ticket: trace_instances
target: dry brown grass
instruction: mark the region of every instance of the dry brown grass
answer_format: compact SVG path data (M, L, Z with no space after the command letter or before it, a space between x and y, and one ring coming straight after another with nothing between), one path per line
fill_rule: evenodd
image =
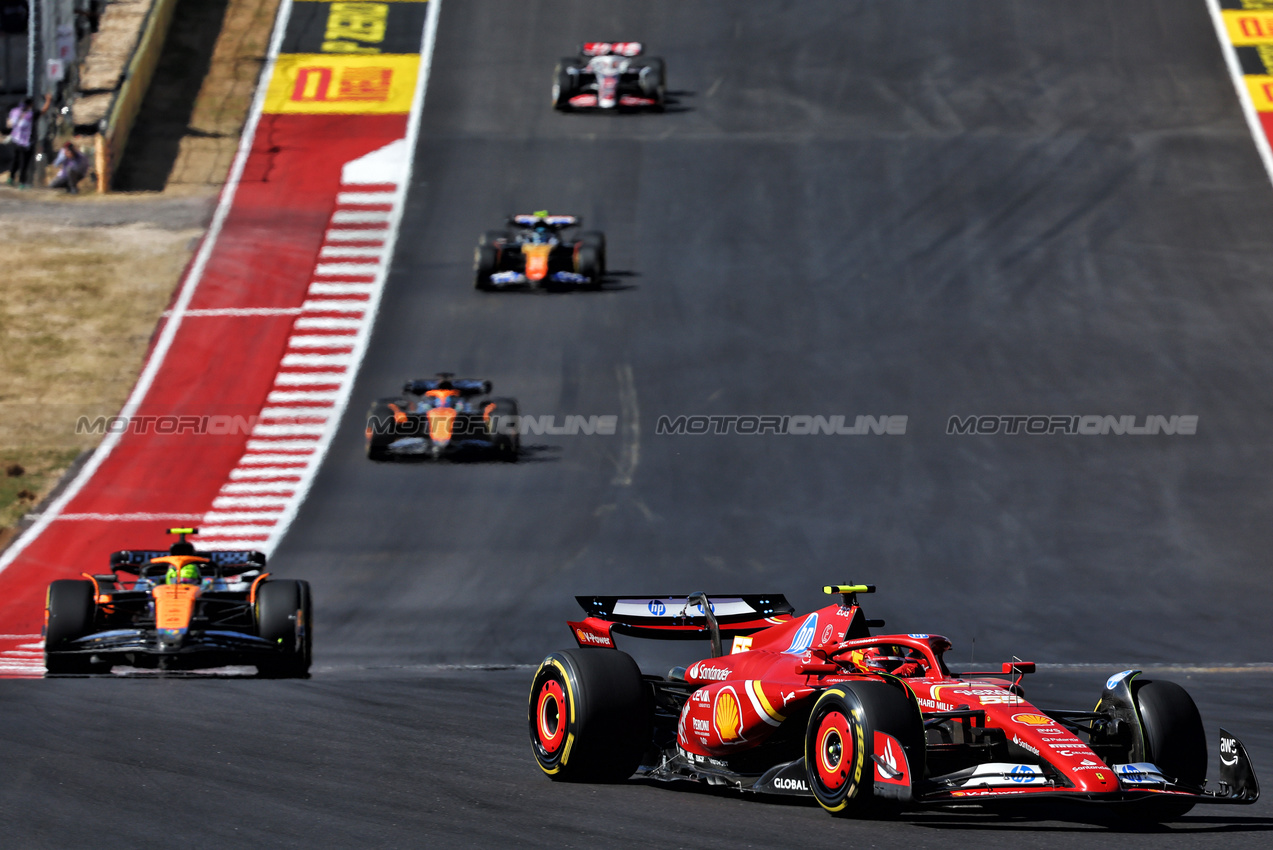
M92 448L98 438L73 433L75 420L80 414L109 415L118 411L135 380L153 332L185 264L199 230L170 231L139 224L107 228L40 225L6 221L6 239L0 245L0 268L6 268L0 304L0 332L6 341L0 352L0 451Z

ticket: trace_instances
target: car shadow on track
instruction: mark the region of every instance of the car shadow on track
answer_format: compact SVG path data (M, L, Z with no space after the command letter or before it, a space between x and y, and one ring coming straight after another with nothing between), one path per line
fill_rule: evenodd
M394 455L381 459L371 459L370 463L389 465L430 465L435 464L458 465L509 465L531 463L557 462L561 458L553 455L562 452L562 446L521 444L516 460L512 464L503 458L490 453L475 452L471 454L434 458L426 454L413 455L405 454Z
M575 294L587 296L638 289L638 284L621 282L615 279L629 279L642 276L640 272L628 270L609 270L598 286L579 286L557 289L522 287L510 287L506 289L492 289L481 294L490 295L558 296Z
M1218 815L1185 815L1175 821L1163 824L1132 821L1103 810L1085 809L1078 805L1042 804L1032 806L1017 804L1005 810L954 811L937 809L907 811L895 816L868 818L936 830L1057 833L1076 832L1177 835L1256 832L1273 832L1273 817L1226 817ZM663 781L637 778L629 780L630 784L643 785L669 791L741 799L753 804L776 806L791 806L817 809L818 805L812 797L745 793L732 788L706 785L690 781Z

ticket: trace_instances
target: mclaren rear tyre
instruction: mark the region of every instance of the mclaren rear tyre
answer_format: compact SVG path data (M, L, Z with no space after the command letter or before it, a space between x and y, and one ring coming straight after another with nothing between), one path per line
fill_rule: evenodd
M62 648L71 641L89 634L92 630L96 608L92 583L85 580L56 580L49 584L46 602L47 624L45 639L45 667L49 674L79 674L97 672L107 672L109 668L95 667L84 656L60 656L49 653Z
M910 776L923 775L925 752L923 721L918 709L902 691L886 682L862 681L835 686L823 692L812 709L806 731L804 757L809 788L821 806L835 816L884 817L896 814L902 806L898 801L884 798L875 791L874 741L876 731L892 736L901 746Z
M483 291L492 289L490 277L498 270L498 251L495 246L488 244L481 244L475 249L474 260L474 288Z
M652 735L651 696L637 665L630 655L616 649L572 649L553 653L542 662L533 678L528 711L530 737L535 758L544 773L554 780L589 782L622 782L636 771Z
M589 285L595 287L600 285L602 277L602 269L599 253L595 247L585 244L579 247L575 260L575 272L589 279Z
M597 252L597 262L599 277L597 282L604 278L607 272L606 261L606 242L604 233L599 231L590 231L582 233L579 240L583 246L591 247Z
M1172 682L1136 678L1132 685L1145 748L1144 760L1157 766L1163 774L1179 782L1201 790L1205 783L1208 757L1205 731L1198 709L1189 694L1180 686ZM1187 813L1195 804L1190 801L1157 798L1136 802L1128 807L1125 814L1137 820L1157 823L1173 820Z
M519 420L519 409L516 400L509 398L496 398L491 401L495 406L492 412L492 421L493 445L498 456L502 460L513 463L517 462L520 451Z
M564 112L571 111L569 100L575 93L574 89L578 75L571 75L567 69L574 63L572 59L564 59L555 66L552 90L552 105L554 109Z
M307 678L311 661L309 649L312 639L309 630L309 622L312 616L309 606L309 595L307 583L291 580L264 581L257 589L255 609L259 637L278 647L278 655L271 659L257 664L259 676L266 678Z

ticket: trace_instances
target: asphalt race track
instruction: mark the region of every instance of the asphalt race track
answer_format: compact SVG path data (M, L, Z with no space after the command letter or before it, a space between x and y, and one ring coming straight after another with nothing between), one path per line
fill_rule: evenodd
M1123 835L1080 811L990 817L980 811L924 812L893 822L837 822L815 807L660 786L566 786L544 779L526 742L527 665L568 644L574 594L784 591L800 611L823 604L823 582L875 582L866 610L900 632L942 632L954 641L953 661L1027 658L1047 666L1026 685L1040 707L1088 708L1108 673L1138 665L1190 687L1212 736L1221 722L1245 741L1267 785L1273 781L1273 655L1269 648L1273 379L1273 193L1244 124L1204 2L1008 2L542 2L447 2L443 9L408 208L375 335L341 433L273 568L313 582L317 619L314 678L302 683L202 677L9 682L0 693L0 833L6 846L303 846L1002 847L1265 847L1273 830L1273 805L1198 808L1173 827ZM525 436L520 464L369 463L361 453L364 404L439 369L490 380L529 414L619 416L614 436ZM476 237L511 213L542 209L577 214L607 233L612 278L603 291L556 295L473 292L470 267ZM580 40L638 39L667 60L674 106L661 116L559 115L548 107L550 71ZM1198 416L1196 435L947 435L952 415ZM908 416L905 435L657 435L659 416ZM637 652L656 671L683 648L664 646Z

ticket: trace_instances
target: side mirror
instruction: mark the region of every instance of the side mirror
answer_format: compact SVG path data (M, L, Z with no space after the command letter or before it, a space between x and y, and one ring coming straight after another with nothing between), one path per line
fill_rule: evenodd
M1036 670L1036 662L1025 662L1017 661L1015 662L1004 662L1001 667L1003 675L1026 674L1033 674Z

